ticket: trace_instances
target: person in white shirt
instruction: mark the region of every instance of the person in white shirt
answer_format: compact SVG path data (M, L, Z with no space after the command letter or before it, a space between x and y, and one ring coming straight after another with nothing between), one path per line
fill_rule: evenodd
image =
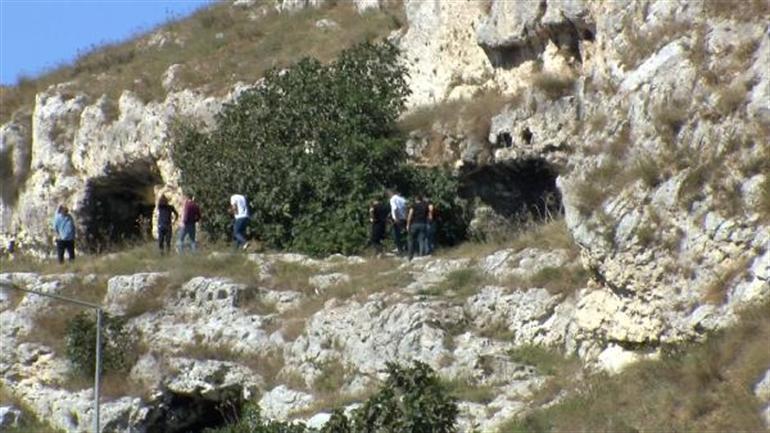
M233 194L230 199L230 213L234 216L233 231L233 237L235 241L235 245L236 249L246 249L248 245L246 237L246 230L249 220L248 208L246 198L240 194Z
M404 236L406 224L406 209L407 203L405 199L395 191L389 191L390 201L389 201L393 223L394 240L396 244L398 253L403 255L406 251L406 245Z

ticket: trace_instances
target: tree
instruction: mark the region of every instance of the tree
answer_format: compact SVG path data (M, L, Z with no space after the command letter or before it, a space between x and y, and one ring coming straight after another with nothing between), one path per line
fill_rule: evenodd
M415 168L407 165L407 156L394 123L409 92L405 79L405 68L398 60L398 50L389 43L364 43L343 52L337 60L327 65L312 59L304 59L290 69L269 71L261 83L224 107L216 120L216 127L209 135L189 126L180 127L173 146L173 158L180 169L183 188L196 195L210 217L204 224L204 229L214 236L227 232L230 219L226 213L228 197L233 193L242 193L249 199L252 217L249 229L270 247L297 250L313 254L337 252L352 253L364 246L367 235L366 212L367 202L388 187L397 186L401 189L422 189Z

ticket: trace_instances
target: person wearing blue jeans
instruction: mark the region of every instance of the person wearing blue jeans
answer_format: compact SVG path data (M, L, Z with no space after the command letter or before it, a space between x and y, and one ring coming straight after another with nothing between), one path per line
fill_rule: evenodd
M201 213L200 208L195 201L193 195L185 198L182 215L182 224L179 233L178 245L177 247L180 254L183 254L185 249L185 241L188 237L190 241L190 251L195 252L197 248L196 237L196 224L201 218Z
M248 209L246 199L242 194L233 194L230 199L230 209L234 217L233 228L233 237L235 241L235 248L246 250L248 246L248 243L246 237L246 230L249 220Z
M428 254L428 232L427 232L430 214L429 209L429 204L423 200L422 194L416 195L414 204L410 207L407 218L407 231L409 234L409 260L412 260L416 249L419 256L423 256Z
M73 261L75 257L74 246L76 230L73 218L69 212L68 207L64 205L60 205L58 208L54 218L53 225L56 235L56 239L57 255L59 263L63 263L65 250L67 252L69 260Z

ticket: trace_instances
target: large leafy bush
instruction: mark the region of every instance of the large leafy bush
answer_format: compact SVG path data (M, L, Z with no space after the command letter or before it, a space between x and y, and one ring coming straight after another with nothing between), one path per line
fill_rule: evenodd
M366 401L362 407L353 411L349 419L340 409L334 411L330 419L319 433L450 433L456 431L455 425L458 411L456 402L429 366L416 361L412 367L404 367L391 363L387 365L389 376L378 392ZM263 419L258 405L247 405L237 422L221 428L207 431L207 433L313 433L317 431L298 424L274 421Z
M388 43L364 43L343 52L335 62L325 65L311 59L304 59L288 70L271 70L259 85L245 92L218 115L215 129L208 135L189 125L181 126L174 144L174 161L180 167L184 189L196 194L208 217L203 227L215 237L229 232L230 217L226 213L229 196L234 193L245 194L249 200L252 214L250 230L271 247L293 249L316 254L335 252L351 253L364 246L367 234L366 214L367 202L388 187L395 187L407 193L419 190L442 192L441 201L455 206L456 186L446 173L423 174L406 163L406 155L395 128L395 121L403 107L408 92L404 67L398 61L396 48ZM443 239L455 239L463 228L452 235Z

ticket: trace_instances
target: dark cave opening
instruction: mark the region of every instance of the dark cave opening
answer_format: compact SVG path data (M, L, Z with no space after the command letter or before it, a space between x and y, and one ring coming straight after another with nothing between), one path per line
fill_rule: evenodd
M542 159L532 158L523 160L517 160L483 166L466 171L461 177L460 195L467 199L477 199L489 206L497 213L507 218L512 218L527 213L539 221L562 213L561 195L556 185L556 180L558 173L556 167Z
M225 398L221 400L211 400L198 396L184 395L170 392L165 394L163 402L153 409L147 418L151 421L145 426L146 433L200 433L207 429L222 427L237 421L241 412L242 401L238 398ZM226 394L231 397L236 394L227 392Z
M148 238L151 234L151 225L154 208L154 186L162 182L156 164L146 161L138 161L127 166L109 171L107 175L90 180L86 187L86 197L81 212L85 229L86 247L90 252L102 252L130 241Z

